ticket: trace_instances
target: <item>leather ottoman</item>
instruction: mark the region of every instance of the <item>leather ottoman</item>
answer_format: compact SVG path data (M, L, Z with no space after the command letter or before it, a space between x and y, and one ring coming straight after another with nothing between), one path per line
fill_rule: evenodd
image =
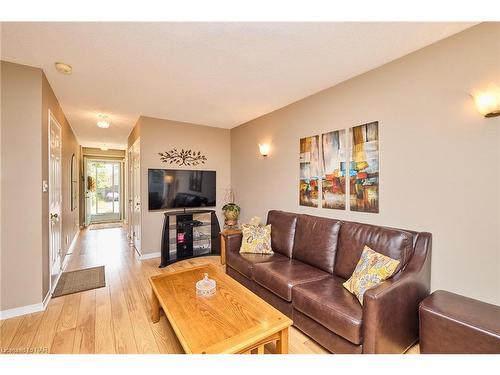
M420 331L420 352L424 354L452 354L485 354L500 353L500 307L445 291L440 290L433 293L420 303L419 309Z

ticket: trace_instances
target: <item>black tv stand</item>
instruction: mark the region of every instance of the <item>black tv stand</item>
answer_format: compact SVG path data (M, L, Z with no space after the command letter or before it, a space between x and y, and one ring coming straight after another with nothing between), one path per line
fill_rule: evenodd
M181 210L168 211L163 214L165 215L162 235L161 252L161 262L159 266L161 268L180 260L201 256L220 254L220 239L219 235L220 229L219 223L216 215L215 210L186 210L185 208Z

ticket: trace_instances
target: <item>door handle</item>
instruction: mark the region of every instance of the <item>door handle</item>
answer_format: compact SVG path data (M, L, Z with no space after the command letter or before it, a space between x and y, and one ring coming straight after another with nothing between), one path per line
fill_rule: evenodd
M50 215L50 219L53 220L57 220L58 218L59 217L57 213L51 213Z

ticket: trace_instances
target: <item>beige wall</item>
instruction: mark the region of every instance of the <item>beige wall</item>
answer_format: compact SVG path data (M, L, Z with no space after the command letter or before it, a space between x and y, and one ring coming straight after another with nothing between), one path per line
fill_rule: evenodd
M65 254L74 235L78 229L78 209L70 211L70 166L72 153L78 156L79 148L75 137L41 69L1 61L2 118L1 200L2 204L1 251L2 263L1 276L2 290L0 310L5 310L40 303L47 294L49 286L48 238L48 194L42 192L42 180L48 180L48 110L50 109L62 127L62 180L63 196L62 219L62 249Z
M500 23L479 25L407 56L231 130L231 179L237 202L241 205L243 221L256 214L264 218L271 208L342 219L432 232L434 239L432 266L432 288L449 290L494 303L500 303L500 189L500 118L484 119L476 112L469 94L475 88L481 88L491 82L500 83ZM345 211L302 207L298 205L299 157L299 138L347 127L379 120L380 132L380 215ZM271 154L265 159L258 154L258 143L271 142Z
M1 231L2 225L2 190L3 182L2 171L2 158L3 160L2 152L3 148L2 147L2 104L1 106L2 100L2 90L1 86L2 78L2 70L0 64L0 311L2 304L2 279L1 275L2 271L2 243L3 245L2 236L2 229ZM3 24L0 21L0 55L1 57L2 43L2 38L1 36Z
M217 205L215 209L219 217L219 222L222 227L221 212L225 191L230 185L230 134L229 130L173 121L145 117L141 117L138 122L140 129L140 140L141 190L141 203L142 207L141 218L141 240L142 254L156 253L160 251L163 219L163 212L158 211L148 212L148 168L172 169L176 168L181 169L215 170L217 174ZM182 149L190 149L202 152L208 159L205 165L196 167L178 167L161 162L158 153L169 150L173 148ZM129 138L129 144L133 144L133 139Z
M40 69L9 63L1 61L2 76L1 87L2 94L1 103L2 158L1 163L1 194L2 217L1 238L2 244L1 293L0 310L8 309L42 302L42 222L41 218L42 206L42 192L41 188L42 174L40 159L42 152L41 121L42 99L42 77Z
M2 228L2 187L3 183L2 170L2 158L3 160L2 151L2 104L1 106L2 100L2 68L0 65L0 310L2 307L2 279L1 275L2 271ZM2 56L2 29L3 25L0 21L0 56Z

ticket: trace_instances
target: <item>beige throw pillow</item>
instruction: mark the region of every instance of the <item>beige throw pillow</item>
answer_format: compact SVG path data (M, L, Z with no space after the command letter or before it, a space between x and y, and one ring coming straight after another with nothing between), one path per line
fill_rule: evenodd
M240 253L270 254L274 254L271 248L271 225L262 226L260 225L256 225L242 224L242 235L243 235L241 248L240 249Z

